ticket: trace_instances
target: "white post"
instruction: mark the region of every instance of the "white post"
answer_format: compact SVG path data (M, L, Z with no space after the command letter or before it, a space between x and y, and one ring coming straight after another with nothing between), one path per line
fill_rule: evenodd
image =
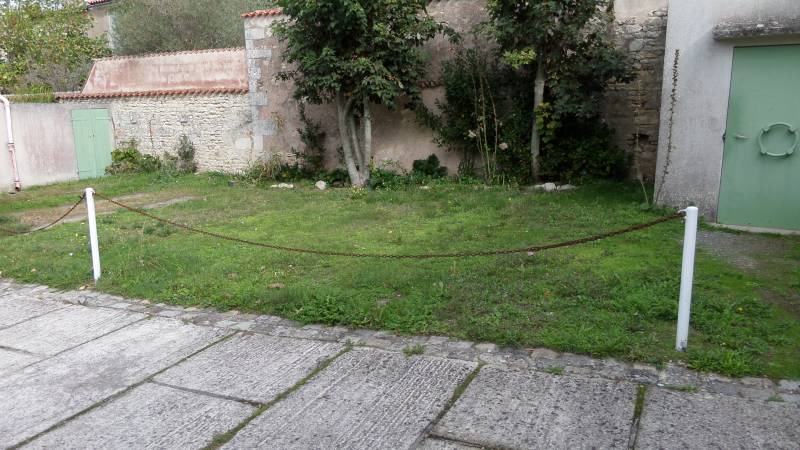
M695 263L696 242L698 223L698 208L692 206L685 209L685 229L682 266L677 330L676 345L676 351L685 351L688 343L688 339L693 282L693 275Z
M93 196L95 191L91 188L85 188L85 196L87 208L87 219L89 227L89 234L92 258L93 274L96 283L101 277L101 268L100 261L98 237L96 221L95 205Z

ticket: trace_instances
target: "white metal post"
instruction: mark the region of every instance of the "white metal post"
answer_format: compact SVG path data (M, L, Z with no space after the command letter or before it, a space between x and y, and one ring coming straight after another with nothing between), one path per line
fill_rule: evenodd
M94 198L94 190L91 188L85 188L85 196L87 208L87 219L89 227L89 234L92 258L93 274L96 283L101 277L101 268L100 261L98 237L96 221L96 216Z
M685 351L688 343L688 339L693 282L693 275L695 263L697 229L699 212L697 207L692 206L686 209L682 268L681 277L680 294L678 318L676 342L676 351Z

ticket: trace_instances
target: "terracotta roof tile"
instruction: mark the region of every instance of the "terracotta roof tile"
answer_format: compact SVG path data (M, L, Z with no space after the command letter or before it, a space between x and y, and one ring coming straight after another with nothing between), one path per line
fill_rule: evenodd
M80 92L61 92L55 93L56 99L61 100L95 99L116 98L141 97L176 96L195 96L225 94L245 94L249 90L245 88L211 88L209 89L185 89L163 90L144 91L134 92L126 92L87 94Z
M243 18L247 18L267 16L276 16L282 14L282 8L271 8L273 9L260 10L249 12L242 15Z
M112 60L133 59L157 57L182 55L211 53L224 52L245 52L245 47L231 47L229 48L214 48L210 49L188 50L165 52L157 52L134 55L121 55L99 58L95 61Z
M91 7L98 6L112 2L112 0L86 0L87 6Z

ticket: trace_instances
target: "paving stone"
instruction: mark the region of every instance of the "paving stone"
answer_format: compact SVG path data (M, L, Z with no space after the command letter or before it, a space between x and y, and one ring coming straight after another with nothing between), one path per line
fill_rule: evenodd
M20 352L12 351L4 349L0 349L0 377L10 374L14 371L38 361L41 359L40 357Z
M578 376L559 376L523 369L510 369L486 366L435 429L435 435L483 446L510 448L625 448L628 442L635 404L636 387L633 383Z
M290 388L315 369L322 361L335 355L344 348L343 344L258 335L238 335L208 349L155 377L156 381L168 384L229 397L264 403L271 401L280 393Z
M444 407L456 388L477 365L470 363L420 356L408 358L402 354L358 347L340 357L303 387L268 410L245 427L225 448L270 448L293 449L320 448L374 448L385 449L408 448L418 440L426 428Z
M765 448L798 449L800 441L800 411L795 406L776 402L753 401L725 395L707 393L689 394L652 387L647 394L637 442L639 448L679 449L694 448L737 448L746 449Z
M63 426L35 440L24 448L35 449L110 449L114 448L135 449L160 448L202 448L211 443L214 437L231 429L251 414L255 407L233 401L196 394L154 384L147 383L100 407L67 423Z
M426 438L417 449L420 450L472 450L479 449L482 447L469 445L455 441L433 438Z
M782 392L800 392L800 381L786 380L780 380L779 385L779 390Z
M4 328L48 313L63 308L65 305L53 302L37 300L24 296L18 296L6 296L0 297L0 328Z
M117 330L146 317L140 314L110 309L90 308L67 304L64 308L29 320L11 327L0 330L0 345L41 355L54 355L68 349L90 341L98 337Z
M44 430L104 399L164 369L217 340L225 334L222 330L192 326L175 320L156 318L134 324L72 350L15 372L0 380L0 437L0 447L11 446Z

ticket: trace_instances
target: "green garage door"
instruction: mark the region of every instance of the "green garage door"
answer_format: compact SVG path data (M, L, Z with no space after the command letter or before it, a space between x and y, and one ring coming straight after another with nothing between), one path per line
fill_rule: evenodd
M735 48L719 202L718 221L724 224L800 230L800 136L800 45Z
M111 163L111 153L113 149L113 136L110 116L107 109L72 110L72 120L79 175L79 179L95 178L105 175L105 170Z

